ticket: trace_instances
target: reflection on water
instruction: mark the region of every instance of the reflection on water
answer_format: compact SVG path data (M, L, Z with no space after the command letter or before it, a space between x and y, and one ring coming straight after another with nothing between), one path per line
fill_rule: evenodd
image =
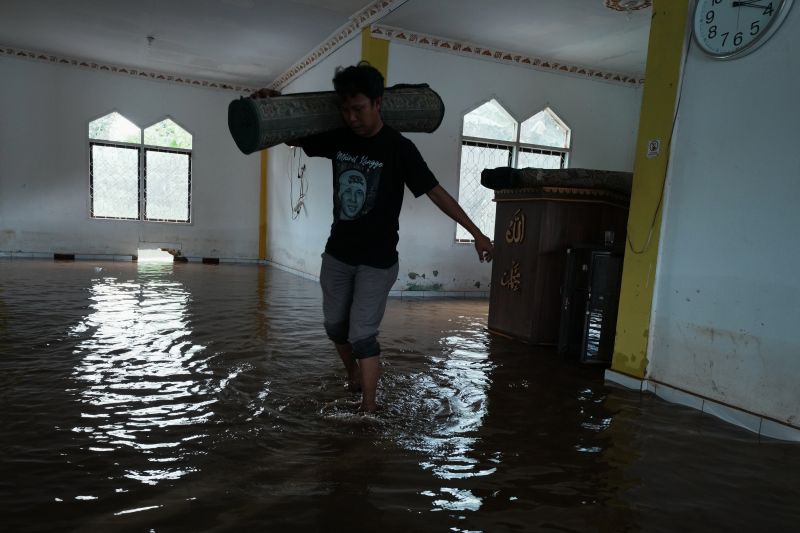
M625 531L673 531L749 530L794 531L798 519L800 455L795 446L767 441L686 408L604 386L601 369L569 362L554 353L486 333L486 300L390 300L381 333L383 371L379 400L385 408L374 417L357 415L358 398L346 392L341 365L323 331L318 284L273 269L251 266L175 264L0 262L0 467L1 520L10 531Z
M114 277L93 278L90 290L90 313L70 330L73 335L83 338L73 351L78 360L73 374L77 383L76 391L82 405L81 424L72 431L86 434L94 441L89 450L100 453L113 452L121 447L129 447L144 454L152 468L126 470L123 476L148 484L177 479L195 469L183 465L187 451L181 443L204 437L200 432L178 435L163 430L179 426L199 428L212 417L211 406L217 401L209 390L207 361L201 356L205 347L192 343L187 306L190 296L181 284L171 279L173 264L140 263L136 280L119 280Z
M472 453L487 407L487 391L490 385L489 373L493 367L487 352L487 334L484 321L468 316L458 316L450 319L436 352L427 355L429 365L424 375L414 377L410 382L411 391L404 391L412 401L421 401L424 410L411 420L407 432L397 436L398 443L410 450L420 452L425 458L419 465L442 481L473 478L493 474L497 458L491 458L488 464ZM436 491L424 491L423 495L431 497L433 510L474 511L480 508L482 500L467 489L458 489L445 486ZM426 417L432 423L421 436L419 431L421 423ZM408 412L407 406L401 406Z

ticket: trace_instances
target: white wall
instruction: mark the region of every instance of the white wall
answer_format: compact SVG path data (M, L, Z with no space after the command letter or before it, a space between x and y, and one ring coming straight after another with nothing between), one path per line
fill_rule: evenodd
M198 88L9 57L0 57L0 235L0 251L51 252L94 254L135 254L140 241L178 243L185 255L233 258L256 258L258 250L258 160L243 156L232 141L227 126L227 104L238 95L230 91ZM87 135L89 122L116 109L139 126L148 126L169 115L193 134L192 187L192 223L188 225L137 221L96 220L89 217L89 165Z
M318 277L321 259L332 221L332 202L333 188L331 163L328 159L307 157L300 148L292 149L284 144L269 149L268 170L269 181L268 206L268 259L278 263ZM333 91L332 82L336 67L356 64L361 58L361 39L356 37L281 90L285 94L318 91ZM305 177L308 182L306 202L307 210L294 220L290 197L292 192L290 182L294 183L293 200L297 201L300 183L296 176L298 165L306 165ZM252 154L250 158L257 158L259 154Z
M657 276L648 377L756 413L800 427L800 333L800 290L798 234L800 227L800 151L797 145L800 110L797 97L800 92L800 10L795 7L775 36L753 54L731 61L715 61L705 58L693 44L688 56L668 184Z
M444 188L457 198L460 139L463 115L494 96L518 119L523 120L549 105L573 130L573 152L569 166L628 171L632 168L642 89L575 77L555 74L390 43L388 85L399 83L427 83L442 96L446 106L445 119L434 134L406 134L417 146ZM480 263L472 245L455 244L455 223L445 216L425 197L416 199L407 191L400 221L400 275L394 289L429 288L450 291L487 291L492 266ZM311 180L310 216L291 222L286 172L287 148L270 149L270 251L274 261L313 274L318 274L321 253L330 228L332 187L328 160L304 160L308 166L307 174ZM330 90L334 66L355 64L360 59L360 41L355 40L289 86L284 93L314 90Z

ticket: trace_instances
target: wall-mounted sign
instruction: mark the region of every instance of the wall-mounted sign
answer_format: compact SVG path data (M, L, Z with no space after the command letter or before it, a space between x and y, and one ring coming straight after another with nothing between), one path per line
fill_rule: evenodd
M660 139L652 139L648 141L647 150L647 157L652 158L656 157L660 155L661 141Z

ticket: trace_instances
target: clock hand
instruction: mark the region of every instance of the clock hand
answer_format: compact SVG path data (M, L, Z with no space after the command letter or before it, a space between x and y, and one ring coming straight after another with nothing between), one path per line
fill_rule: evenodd
M735 1L732 3L732 7L750 7L762 9L767 9L768 6L763 6L765 5L758 4L752 1Z

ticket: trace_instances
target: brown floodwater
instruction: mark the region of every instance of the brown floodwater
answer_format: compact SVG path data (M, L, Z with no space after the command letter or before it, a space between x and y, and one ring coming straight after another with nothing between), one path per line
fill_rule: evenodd
M762 438L691 409L605 385L602 368L579 365L548 349L529 346L487 333L488 301L457 299L390 299L381 333L383 373L379 398L384 407L376 417L355 414L358 397L346 392L343 372L321 325L321 293L318 284L266 266L3 260L0 269L0 528L9 531L435 531L440 532L563 531L798 531L800 516L800 446Z

